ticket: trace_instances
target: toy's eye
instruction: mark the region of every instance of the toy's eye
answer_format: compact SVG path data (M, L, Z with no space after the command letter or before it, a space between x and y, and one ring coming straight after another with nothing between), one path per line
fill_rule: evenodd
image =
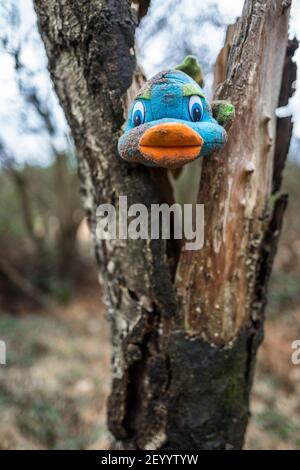
M192 121L197 122L201 121L203 114L203 105L200 97L196 95L194 95L189 97L189 111L190 117Z
M145 119L145 108L142 102L141 101L137 101L134 106L132 113L132 117L133 125L136 127L144 123Z

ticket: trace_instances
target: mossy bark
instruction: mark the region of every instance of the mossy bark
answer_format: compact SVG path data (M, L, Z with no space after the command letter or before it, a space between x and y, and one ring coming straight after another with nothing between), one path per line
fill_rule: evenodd
M117 204L120 195L128 195L128 204L143 203L146 207L172 198L166 172L127 164L119 159L116 148L131 92L143 79L135 70L134 35L136 22L129 0L47 0L34 0L40 28L48 56L50 72L75 140L82 194L93 237L100 278L104 289L113 342L112 389L108 405L108 425L114 440L114 447L133 449L218 449L241 448L249 412L248 401L257 346L261 340L266 287L286 201L282 198L276 203L273 218L267 211L271 188L275 135L275 109L278 102L286 46L290 0L246 0L243 13L235 32L228 63L227 78L217 98L234 102L237 116L229 136L229 144L224 152L209 159L204 164L199 199L205 203L207 233L205 248L197 253L178 252L178 245L160 240L116 240L100 241L96 236L96 208L101 203Z

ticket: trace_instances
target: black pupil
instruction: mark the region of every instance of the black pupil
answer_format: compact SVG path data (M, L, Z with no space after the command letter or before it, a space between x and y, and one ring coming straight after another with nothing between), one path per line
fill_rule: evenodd
M200 107L196 106L193 111L193 120L196 121L200 121L201 117L201 112Z
M134 124L135 126L139 126L141 123L141 118L139 114L136 114L134 117Z

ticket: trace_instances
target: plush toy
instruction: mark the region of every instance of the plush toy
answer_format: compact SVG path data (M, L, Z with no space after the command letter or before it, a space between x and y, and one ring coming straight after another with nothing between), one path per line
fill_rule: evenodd
M130 162L136 162L151 166L156 166L170 168L178 168L202 156L208 155L215 150L223 147L226 142L227 136L225 129L229 127L234 115L234 108L230 103L223 101L212 102L212 107L204 96L203 89L204 84L202 72L195 56L187 56L183 63L175 69L160 72L147 82L135 98L130 109L125 131L119 140L118 147L119 153L122 158Z

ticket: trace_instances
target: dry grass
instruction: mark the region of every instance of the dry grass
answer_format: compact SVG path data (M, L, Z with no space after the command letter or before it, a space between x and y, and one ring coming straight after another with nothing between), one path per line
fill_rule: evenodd
M0 330L7 343L7 365L0 368L0 449L81 449L88 448L97 443L102 447L105 436L105 401L109 390L110 380L109 375L110 353L107 328L99 295L89 292L82 298L61 309L52 316L42 312L20 317L0 315Z

